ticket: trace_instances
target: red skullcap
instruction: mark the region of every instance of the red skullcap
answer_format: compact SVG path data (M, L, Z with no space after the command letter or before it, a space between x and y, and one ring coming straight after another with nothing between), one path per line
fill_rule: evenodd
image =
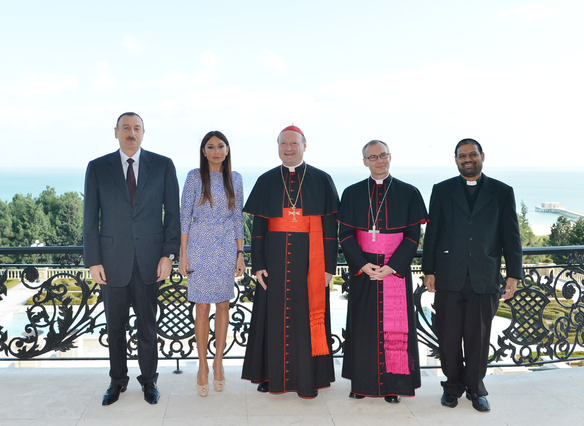
M289 126L283 129L280 133L284 132L285 131L293 131L298 133L304 136L303 132L296 126L292 125Z

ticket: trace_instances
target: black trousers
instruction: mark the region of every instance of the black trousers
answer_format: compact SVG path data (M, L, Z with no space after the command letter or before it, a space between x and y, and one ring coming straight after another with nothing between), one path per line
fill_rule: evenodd
M134 267L131 279L127 286L117 287L110 285L101 285L106 317L110 362L110 375L112 383L127 386L128 380L126 329L129 319L129 309L132 305L136 317L138 360L141 373L137 380L142 384L156 382L158 376L157 371L158 358L156 317L157 311L157 300L159 284L155 283L147 284L143 282L136 261Z
M459 291L443 291L437 290L434 303L437 335L442 370L448 380L441 382L445 392L460 397L467 388L480 396L484 396L488 394L483 382L487 370L490 338L492 321L498 308L499 294L477 294L472 290L470 278L468 274L463 289Z

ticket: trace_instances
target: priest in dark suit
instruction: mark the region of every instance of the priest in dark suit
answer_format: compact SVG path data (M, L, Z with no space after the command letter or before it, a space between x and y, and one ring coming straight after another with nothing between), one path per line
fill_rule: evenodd
M331 343L329 292L328 285L335 271L338 251L337 229L338 197L333 181L328 174L304 162L303 158L306 142L303 132L297 126L288 126L278 135L279 154L282 164L259 177L242 211L254 215L251 249L252 268L260 285L256 287L249 337L241 377L258 384L258 391L274 393L295 392L302 398L315 398L320 388L328 387L334 379Z
M93 279L101 286L107 325L111 382L101 404L108 405L118 400L120 393L125 391L128 384L126 329L131 305L136 316L138 347L138 358L141 374L138 378L144 392L144 399L151 404L156 404L160 396L156 384L158 359L156 317L159 282L165 280L171 273L172 261L179 250L180 240L178 184L174 165L170 159L142 149L141 144L144 133L144 123L139 115L129 112L119 117L114 130L120 146L119 150L91 161L87 168L85 182L84 221L84 259Z
M486 397L488 393L483 382L487 370L491 324L497 310L500 296L506 299L513 297L518 280L522 278L522 250L513 188L482 173L482 167L485 155L480 144L474 139L462 139L455 148L455 161L461 175L434 185L429 208L430 221L424 240L422 268L425 274L425 284L429 292L436 292L434 306L436 313L435 319L441 364L446 380L442 382L443 390L442 405L453 408L464 392L476 410L483 412L491 410ZM500 272L502 255L506 260L506 280L502 282Z
M371 140L362 149L364 165L370 169L371 177L348 187L343 193L339 217L340 226L339 237L350 271L350 283L342 376L351 380L351 398L382 397L389 403L400 403L400 396L413 396L421 383L415 313L410 265L416 253L420 236L420 225L426 221L427 213L422 197L415 187L397 179L389 172L391 157L387 144L378 140Z

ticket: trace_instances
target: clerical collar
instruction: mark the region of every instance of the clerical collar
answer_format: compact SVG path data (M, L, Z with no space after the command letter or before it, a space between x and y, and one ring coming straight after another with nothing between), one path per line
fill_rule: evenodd
M389 171L388 174L382 179L375 179L371 176L370 175L371 179L375 181L377 185L379 185L383 184L385 179L387 179L390 175Z
M461 176L460 176L461 178L464 182L466 186L470 187L474 187L478 185L482 182L483 175L481 173L481 176L476 180L472 181L468 180Z
M288 168L288 169L290 173L294 173L296 168L300 167L304 162L303 160L302 162L295 166L290 167L285 165L284 163L283 166L287 168Z

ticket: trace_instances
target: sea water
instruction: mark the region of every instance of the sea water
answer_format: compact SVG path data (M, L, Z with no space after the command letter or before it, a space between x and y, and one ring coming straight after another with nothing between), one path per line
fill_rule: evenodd
M559 215L551 213L536 212L534 208L544 202L561 202L566 209L584 213L584 169L567 169L558 167L540 168L519 167L515 168L505 167L484 167L483 172L490 177L503 181L514 188L518 212L520 212L522 201L528 208L528 221L537 234L547 234L551 225L556 221ZM0 170L0 201L9 202L17 192L24 195L29 194L36 198L47 186L55 188L58 194L72 191L83 193L85 169L64 169L48 168L23 171L14 169ZM433 184L458 174L454 165L451 167L392 167L390 170L394 177L416 186L420 191L428 207ZM332 176L340 196L346 187L367 177L369 172L366 167L352 168L339 168L332 167L324 169ZM258 176L268 169L269 165L266 169L252 168L239 169L244 181L244 197L249 194ZM178 168L177 173L181 190L190 168Z

